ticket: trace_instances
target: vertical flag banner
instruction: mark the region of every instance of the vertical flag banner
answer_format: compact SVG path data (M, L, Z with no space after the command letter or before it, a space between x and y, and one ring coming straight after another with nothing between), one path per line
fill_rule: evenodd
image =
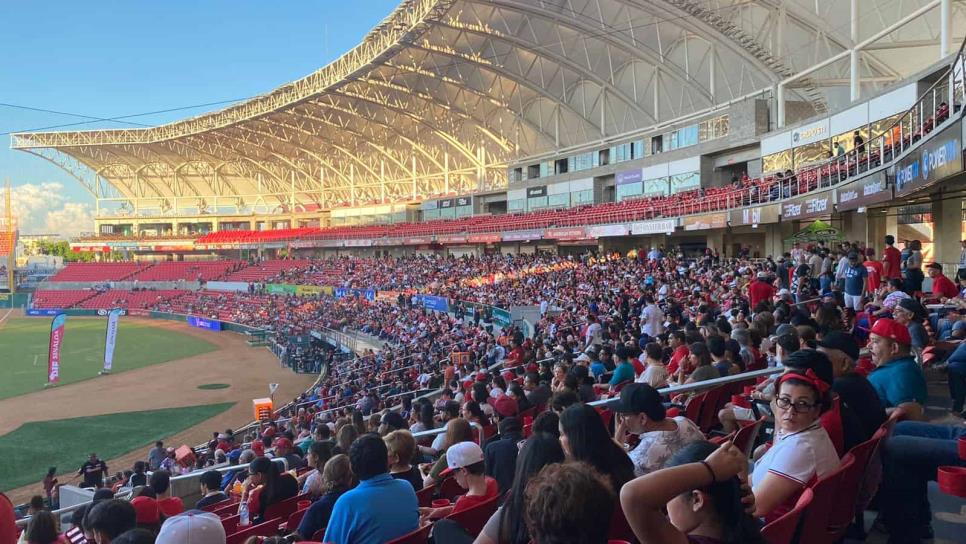
M53 318L51 328L48 357L48 383L57 383L59 380L59 371L61 359L61 348L65 332L66 318L66 314L60 313Z
M123 311L119 309L113 309L108 314L105 344L103 373L108 373L112 370L113 358L118 327L119 318Z

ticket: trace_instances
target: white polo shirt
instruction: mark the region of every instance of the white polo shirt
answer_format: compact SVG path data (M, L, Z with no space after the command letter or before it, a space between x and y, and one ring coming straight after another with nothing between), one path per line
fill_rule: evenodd
M752 477L752 488L756 487L762 483L769 472L789 479L803 486L809 485L813 477L821 477L839 467L840 461L834 446L825 430L817 420L809 427L801 431L780 436L774 440L774 444L755 465Z

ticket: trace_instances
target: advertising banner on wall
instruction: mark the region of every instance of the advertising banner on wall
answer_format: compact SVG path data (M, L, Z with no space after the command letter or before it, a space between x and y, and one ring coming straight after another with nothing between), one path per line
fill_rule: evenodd
M831 191L819 196L798 198L782 204L782 212L781 217L782 221L803 219L827 215L831 214L833 205L832 200L833 197Z
M502 327L509 327L512 323L511 313L506 310L498 308L493 308L492 313L492 319L494 323Z
M655 234L664 234L673 233L677 225L677 219L660 220L637 222L631 224L630 232L634 235Z
M419 298L424 308L441 312L448 312L449 308L448 299L444 297L421 295Z
M670 194L669 182L668 178L661 178L657 179L644 180L643 184L643 196L664 196Z
M554 228L546 229L543 234L543 238L547 239L564 240L579 240L586 239L587 235L583 227L562 227L560 228Z
M223 328L223 323L219 321L195 316L187 316L186 320L189 325L190 326L203 329L215 331L221 331Z
M643 170L639 168L637 169L618 172L615 177L615 185L623 185L642 182L643 180Z
M468 238L467 235L441 235L437 237L437 241L442 244L464 244L468 242Z
M205 287L207 290L229 292L246 292L248 288L248 284L244 282L208 281Z
M895 195L899 197L929 186L944 178L957 173L963 170L961 135L961 126L955 123L940 133L899 161L895 168Z
M778 205L763 206L729 211L729 221L732 226L753 225L775 223L779 222L780 208Z
M496 243L501 241L501 236L498 234L470 234L467 238L468 243Z
M539 240L542 238L543 231L539 230L526 230L524 231L515 231L503 233L502 238L503 241L508 242Z
M592 226L586 227L586 232L589 237L596 238L620 236L624 236L628 235L629 231L628 227L624 225L601 225L597 226Z
M51 309L26 309L25 315L29 317L43 317L56 316L64 311L61 309Z
M693 216L688 216L683 218L683 222L684 230L689 231L714 229L719 228L723 228L727 226L727 214L722 213L712 214Z
M295 285L295 294L301 296L315 296L323 294L323 286L303 285Z
M877 203L889 201L893 198L891 187L887 185L885 173L881 171L880 172L846 185L837 189L836 209L840 211L851 210Z
M456 206L459 207L463 207L472 205L472 197L458 197L454 200L456 200Z
M59 370L61 359L61 351L65 330L67 316L62 313L55 315L52 321L49 341L48 360L48 383L57 383L59 380Z
M284 284L267 284L265 287L267 294L281 294L294 295L296 292L296 286L292 285Z
M539 186L527 188L527 194L526 192L528 198L535 198L540 197L547 196L547 186Z
M344 241L344 247L369 247L373 245L372 241L368 239L348 239Z

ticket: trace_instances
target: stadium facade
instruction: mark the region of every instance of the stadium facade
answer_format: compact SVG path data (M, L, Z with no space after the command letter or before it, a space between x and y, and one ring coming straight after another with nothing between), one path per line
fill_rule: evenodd
M856 240L879 240L884 233L923 239L935 258L952 264L962 235L963 66L961 44L966 24L966 3L952 0L659 0L406 0L351 51L309 76L227 109L154 128L15 134L11 146L62 166L96 197L98 238L74 242L77 250L124 250L144 256L197 255L237 248L367 253L414 250L461 253L588 247L626 249L660 242L695 248L711 246L731 254L745 247L762 256L777 253L796 236L838 236ZM404 227L351 229L351 225L400 224Z

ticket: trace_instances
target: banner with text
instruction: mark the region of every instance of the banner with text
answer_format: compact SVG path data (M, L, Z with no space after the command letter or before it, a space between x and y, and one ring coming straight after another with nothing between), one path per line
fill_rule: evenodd
M48 358L48 383L57 383L59 380L59 371L61 360L61 350L65 332L66 321L67 317L66 314L60 313L55 316L52 321L49 343Z
M113 363L113 357L115 349L116 339L120 316L124 313L122 309L112 309L108 314L105 342L104 362L103 369L106 372L111 372Z
M193 327L216 331L221 331L223 328L223 323L219 321L193 316L187 316L187 323Z

